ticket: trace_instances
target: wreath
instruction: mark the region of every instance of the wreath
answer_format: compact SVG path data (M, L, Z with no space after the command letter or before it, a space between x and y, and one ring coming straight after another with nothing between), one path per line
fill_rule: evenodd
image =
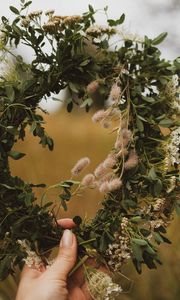
M88 257L92 257L99 262L106 265L112 275L119 273L126 262L131 259L137 271L141 273L143 263L152 270L162 263L158 256L158 244L170 242L166 236L166 229L173 218L174 209L180 211L180 203L178 199L179 185L180 138L179 117L180 113L179 80L180 62L179 57L172 62L161 58L161 53L156 46L163 41L168 33L163 33L153 39L140 37L124 31L120 25L124 22L125 17L123 13L118 20L109 19L106 6L103 11L107 19L107 26L96 25L94 8L89 4L89 11L79 16L57 16L52 9L43 15L42 11L26 13L31 1L20 0L20 10L10 5L10 10L16 15L12 23L3 15L2 20L0 41L1 61L10 66L10 54L13 58L13 62L9 68L1 72L0 81L0 249L0 279L4 280L8 275L13 273L16 266L22 267L23 263L39 268L42 263L46 265L51 264L45 254L58 244L63 230L57 225L57 215L52 203L46 201L46 191L51 188L59 189L60 206L67 211L67 204L71 197L87 188L98 188L104 196L102 207L91 221L83 220L77 215L73 219L76 224L75 232L78 240L78 262L76 268L80 265L84 265ZM97 96L105 106L93 115L92 121L114 135L114 145L110 152L91 174L86 174L80 181L75 178L90 162L88 157L81 158L71 170L72 177L46 189L40 202L36 200L33 188L46 188L44 184L27 183L20 178L12 176L9 166L9 157L18 160L26 154L14 150L14 145L19 139L24 140L28 126L32 134L39 139L41 145L53 151L53 139L45 132L43 118L38 104L43 97L48 98L53 93L57 94L66 87L71 94L67 102L67 109L70 113L75 105L88 111L96 102ZM110 276L94 269L86 267L85 273L91 294L96 299L108 299L122 291L121 286L116 284ZM12 48L20 44L33 48L34 58L30 64L25 63L20 55L16 55Z

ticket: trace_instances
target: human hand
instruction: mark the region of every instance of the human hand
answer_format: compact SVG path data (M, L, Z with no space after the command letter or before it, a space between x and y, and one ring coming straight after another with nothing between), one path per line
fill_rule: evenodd
M74 222L70 219L63 219L58 222L61 227L66 228L61 239L58 254L55 261L52 266L47 269L43 269L40 271L25 266L22 272L19 286L16 298L16 300L78 300L90 300L91 298L86 287L84 277L81 270L79 270L68 280L68 275L71 270L75 264L76 260L77 250L77 244L75 236L69 229L74 227Z

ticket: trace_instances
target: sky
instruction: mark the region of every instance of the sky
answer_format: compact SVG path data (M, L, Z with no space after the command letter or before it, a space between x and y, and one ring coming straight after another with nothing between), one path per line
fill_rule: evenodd
M88 10L88 4L90 4L96 9L102 9L106 6L108 6L108 14L110 19L117 18L124 12L126 16L126 19L123 25L124 30L141 35L141 36L146 35L153 38L162 32L168 32L168 36L165 42L160 47L163 56L166 58L171 60L180 55L180 28L179 24L180 16L180 0L106 0L66 0L62 1L58 0L32 0L32 4L28 12L41 9L44 10L51 9L55 9L56 14L67 15L80 14ZM18 0L9 0L3 1L1 0L0 7L0 16L4 15L9 18L11 18L12 14L9 10L9 6L12 5L18 8L19 2ZM48 105L43 100L43 108L47 109L51 111L56 110L59 103L48 101ZM103 13L99 12L97 16L97 21L100 25L104 23L105 19ZM30 60L31 56L31 53L23 50L21 54L26 60ZM175 9L173 7L173 3L177 3Z

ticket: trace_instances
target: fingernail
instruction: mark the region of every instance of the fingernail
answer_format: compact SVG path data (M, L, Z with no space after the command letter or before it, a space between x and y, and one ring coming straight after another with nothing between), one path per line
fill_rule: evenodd
M65 229L62 237L61 242L61 244L60 242L61 247L66 247L68 248L72 246L73 240L73 235L71 231L71 230L66 229L66 231Z

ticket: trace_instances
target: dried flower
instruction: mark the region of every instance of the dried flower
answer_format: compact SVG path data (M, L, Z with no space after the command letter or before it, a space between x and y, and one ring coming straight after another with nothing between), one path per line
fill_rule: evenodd
M106 111L104 110L98 110L92 117L92 121L95 123L102 121L106 116Z
M93 80L95 81L90 82L87 87L87 90L88 94L94 94L98 88L99 86L99 82L97 80Z
M17 240L17 242L20 246L23 252L24 251L27 255L27 257L22 260L27 264L27 266L30 268L34 268L38 270L40 270L42 268L43 264L42 260L36 253L36 252L31 250L29 245L27 241L25 240Z
M168 144L168 149L170 158L172 165L176 164L180 164L180 127L176 129L177 130L172 131L170 137L171 135L171 141L169 145Z
M101 271L94 269L87 269L86 271L86 275L87 285L90 293L93 298L93 299L100 300L107 300L111 299L109 297L115 296L120 295L118 294L122 292L122 289L118 284L114 283L113 282L111 277L107 274Z
M98 165L94 172L94 173L96 177L100 177L104 175L105 175L106 171L106 169L103 164L104 163L102 163Z
M112 180L109 182L109 190L112 191L119 189L122 185L122 181L118 178L116 178Z
M105 107L110 107L114 105L114 104L118 104L118 103L120 99L121 93L121 89L117 82L113 84L111 89L110 92L108 99L107 98L105 105L107 106Z
M88 157L83 157L85 158L81 158L75 165L72 169L71 171L72 175L77 176L88 164L89 166L90 160Z
M109 191L109 181L104 181L101 185L100 183L99 190L102 194L103 193L108 193Z
M46 17L47 16L52 16L53 15L55 11L52 9L48 10L45 12Z
M129 156L128 160L124 163L124 169L127 170L134 168L136 165L137 167L138 161L138 155L137 155L135 150L131 150Z
M81 182L82 185L85 186L92 186L95 182L95 176L92 174L88 174L86 175L85 175Z
M165 198L155 198L155 204L153 206L154 211L158 212L161 211L164 206L165 202Z
M108 265L115 271L121 271L121 270L123 263L131 257L131 250L130 243L130 239L126 232L126 229L128 225L128 219L125 217L123 217L121 223L121 227L120 232L116 232L114 236L115 236L115 241L111 244L110 244L106 253L107 253L108 257Z
M22 19L21 22L21 26L25 27L26 28L29 26L31 21L29 17L26 17Z
M103 163L104 168L113 168L117 163L117 159L115 155L113 154L112 154L108 155L108 156Z
M176 177L174 176L172 176L169 181L168 185L167 192L168 193L172 192L175 188L176 186Z

